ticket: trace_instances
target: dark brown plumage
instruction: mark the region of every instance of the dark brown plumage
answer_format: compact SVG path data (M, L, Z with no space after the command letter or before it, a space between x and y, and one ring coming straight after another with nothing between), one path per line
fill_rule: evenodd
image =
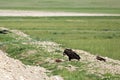
M0 34L6 34L10 32L11 31L5 30L0 30Z
M57 59L56 58L55 62L59 63L63 61L59 59Z
M106 62L106 59L102 58L104 57L96 56L96 59L102 61Z
M65 49L63 53L63 55L67 55L69 59L70 62L72 60L70 59L75 59L80 60L80 56L77 54L71 49Z

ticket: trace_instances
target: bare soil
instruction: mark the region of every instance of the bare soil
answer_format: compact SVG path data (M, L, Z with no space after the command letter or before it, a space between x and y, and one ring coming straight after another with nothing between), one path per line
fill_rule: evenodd
M110 14L96 13L84 13L70 12L55 12L41 11L31 11L17 10L0 10L0 16L31 16L38 17L51 16L120 16L120 14Z

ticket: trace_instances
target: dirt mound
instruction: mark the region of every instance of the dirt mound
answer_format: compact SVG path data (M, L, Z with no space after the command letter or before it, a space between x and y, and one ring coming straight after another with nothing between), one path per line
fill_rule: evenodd
M12 58L7 57L6 54L7 53L5 53L0 50L0 80L50 80L48 76L45 74L46 70L44 68L36 66L30 66L22 64L21 62Z
M45 68L37 66L33 66L25 65L18 60L11 58L8 57L7 54L0 50L0 80L63 80L63 78L59 76L54 76L48 77L45 72L47 72L47 70Z

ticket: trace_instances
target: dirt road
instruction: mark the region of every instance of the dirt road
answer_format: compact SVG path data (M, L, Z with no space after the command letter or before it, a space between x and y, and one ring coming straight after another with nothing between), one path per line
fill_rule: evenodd
M55 12L41 11L31 11L17 10L0 10L0 16L28 16L37 17L41 17L54 16L120 16L120 14L110 14L96 13L84 13L70 12Z

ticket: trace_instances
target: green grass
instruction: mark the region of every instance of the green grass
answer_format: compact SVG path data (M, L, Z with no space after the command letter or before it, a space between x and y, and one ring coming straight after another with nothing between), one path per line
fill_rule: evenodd
M9 0L0 0L0 9L12 9L21 10L19 9L24 10L35 10L50 11L64 11L79 12L89 12L93 13L91 12L102 13L120 13L120 4L119 6L120 1L118 0L11 0L13 1Z
M4 26L9 28L21 30L26 33L30 35L33 38L37 40L41 40L54 41L61 44L66 48L70 48L79 49L85 50L90 52L93 54L98 54L104 56L110 57L111 58L120 60L120 54L119 56L120 49L119 51L120 44L119 39L120 41L120 17L42 17L38 18L32 17L0 17L0 26Z
M47 74L50 76L53 75L59 75L63 77L64 79L65 80L71 80L69 79L77 80L81 79L82 80L102 80L101 78L95 75L87 74L86 73L84 70L80 70L83 69L82 66L85 65L79 62L78 62L70 61L72 62L67 61L60 63L53 63L45 62L46 59L49 58L55 59L59 57L63 58L62 57L62 56L58 54L55 55L54 53L50 53L46 52L43 50L39 48L38 50L37 48L30 45L26 45L18 43L11 43L13 44L8 44L0 46L0 49L3 48L2 50L6 49L5 51L10 54L8 55L13 58L21 60L24 64L29 65L35 65L40 66L46 68L46 69L51 71L51 73L48 72ZM65 67L69 65L70 64L71 64L75 66L79 67L77 71L75 71L71 72L64 68L63 69L59 69L58 66L62 66ZM28 55L26 54L27 53L25 52L30 50L37 50L38 52L34 54ZM26 55L26 56L23 56L24 52ZM117 77L113 77L114 80ZM110 80L112 79L108 79L106 80ZM41 64L36 64L39 63ZM107 78L106 76L105 78ZM112 75L111 76L112 78Z
M6 27L12 29L17 29L22 31L30 35L34 40L49 41L53 41L62 44L63 48L68 48L80 49L88 51L92 53L93 54L97 54L110 57L111 58L120 60L120 54L119 56L120 48L119 50L120 44L120 17L0 17L0 26ZM21 44L23 42L27 40L16 40L12 33L8 33L10 34L0 34L0 49L1 49L6 52L12 57L21 60L24 64L31 65L38 65L46 68L51 71L53 72L46 74L51 75L61 75L66 80L118 80L120 79L119 75L114 75L114 76L109 73L110 74L105 74L103 79L102 79L94 74L86 74L86 72L84 69L84 65L86 65L81 62L74 61L68 62L66 58L61 55L63 54L56 54L47 52L42 49L42 48L31 45ZM66 69L67 68L59 69L58 66L62 66L66 67L70 64L79 68L76 71L71 72ZM61 63L51 63L44 61L48 58L50 58L54 60L57 59L64 59L65 61ZM29 50L35 50L37 51L33 54L27 54ZM57 51L59 53L63 53L58 51Z

